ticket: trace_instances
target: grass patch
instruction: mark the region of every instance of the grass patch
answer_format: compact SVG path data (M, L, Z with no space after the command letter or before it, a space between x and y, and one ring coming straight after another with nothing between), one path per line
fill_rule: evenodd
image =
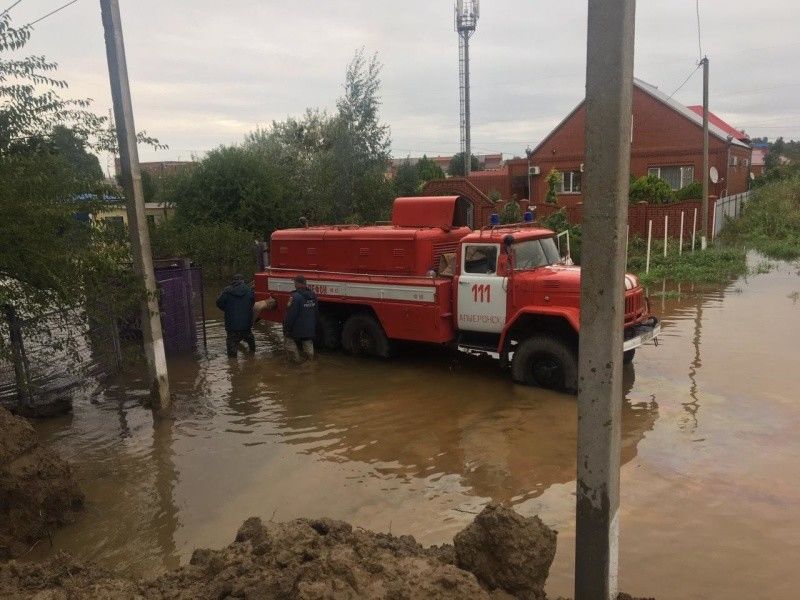
M709 246L706 251L696 250L693 254L690 249L684 249L680 257L677 252L677 242L668 251L668 257L663 257L663 242L652 242L650 269L646 274L646 249L632 240L628 260L628 271L637 275L645 286L664 280L679 282L708 283L725 283L738 276L748 272L745 249L736 247Z
M769 183L755 190L744 208L742 216L738 220L728 223L722 235L725 240L749 246L774 259L792 260L800 257L800 174L787 179Z

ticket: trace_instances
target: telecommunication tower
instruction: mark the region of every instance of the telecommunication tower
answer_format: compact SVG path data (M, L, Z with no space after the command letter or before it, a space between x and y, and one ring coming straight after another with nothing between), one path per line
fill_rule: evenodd
M460 104L460 144L461 152L464 158L464 170L465 176L469 175L471 168L470 98L469 45L470 37L475 33L479 14L479 0L457 0L455 7L455 27L459 40L459 82Z

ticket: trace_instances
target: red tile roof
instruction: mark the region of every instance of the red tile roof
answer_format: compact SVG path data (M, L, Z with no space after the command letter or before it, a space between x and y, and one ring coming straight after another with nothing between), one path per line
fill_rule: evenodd
M749 135L744 132L737 129L732 126L711 111L709 111L709 122L718 127L736 139L743 141L749 141ZM691 110L702 117L703 113L703 105L693 105L687 107Z

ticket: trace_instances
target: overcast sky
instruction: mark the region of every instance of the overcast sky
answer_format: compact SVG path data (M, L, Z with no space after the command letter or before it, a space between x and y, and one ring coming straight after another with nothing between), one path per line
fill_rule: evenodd
M221 144L235 143L256 126L303 112L306 106L332 109L342 90L345 67L358 47L377 52L382 65L383 120L390 125L394 156L450 154L459 150L457 37L453 30L453 0L283 0L120 0L137 129L144 129L170 146L168 151L140 150L142 160L188 159ZM582 99L585 79L587 1L583 0L484 0L471 49L473 153L501 152L510 157L535 144ZM795 0L700 0L702 47L711 62L711 110L752 135L800 137L800 4ZM38 24L25 53L44 55L60 63L60 75L70 82L69 96L94 98L97 112L108 112L110 96L98 0L82 0ZM695 67L699 54L694 0L639 0L637 8L635 74L671 94ZM17 26L38 18L68 0L25 0L11 11ZM702 78L699 70L675 96L686 104L702 103ZM13 0L0 0L2 10Z

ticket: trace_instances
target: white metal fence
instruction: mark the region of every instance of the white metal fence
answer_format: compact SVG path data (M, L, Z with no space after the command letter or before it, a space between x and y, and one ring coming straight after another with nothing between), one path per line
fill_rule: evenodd
M750 197L751 191L741 193L717 199L714 206L713 219L712 239L721 232L728 220L734 220L740 216L743 207Z

